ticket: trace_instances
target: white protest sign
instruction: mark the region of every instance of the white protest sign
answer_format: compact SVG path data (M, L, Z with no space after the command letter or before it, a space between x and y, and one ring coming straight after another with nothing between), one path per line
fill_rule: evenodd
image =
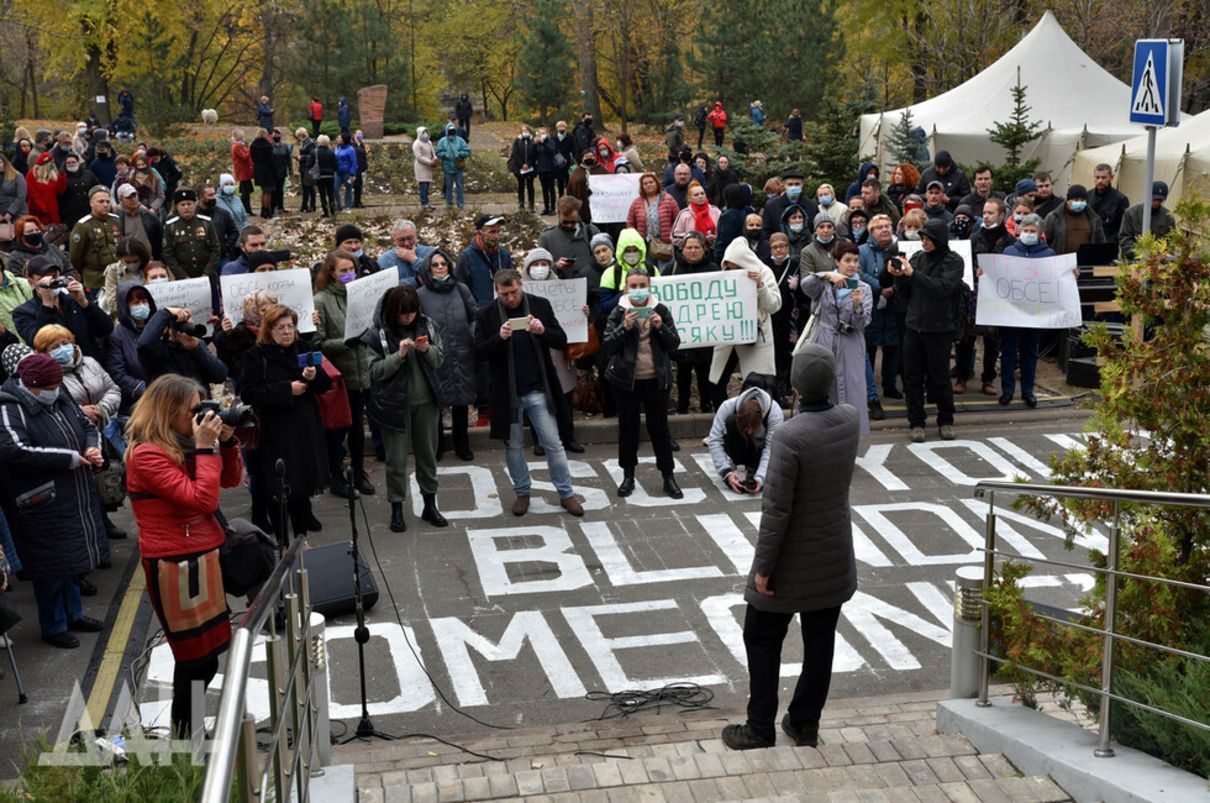
M964 265L963 278L969 288L974 288L974 262L972 256L971 242L967 240L951 240L947 243L950 249L962 257ZM900 253L910 260L913 255L922 249L922 242L901 239L896 242Z
M210 281L204 277L167 282L149 283L144 286L151 296L157 309L172 307L187 309L191 314L191 322L206 325L208 336L212 334L214 328L207 322L212 314L212 295Z
M656 299L667 307L679 334L682 348L751 343L757 339L757 285L740 269L678 276L660 277L651 280L652 291Z
M994 254L980 254L979 265L983 272L979 280L976 319L977 325L1049 329L1074 328L1083 323L1076 277L1076 253L1056 256L1035 259Z
M524 282L524 293L545 298L551 303L555 317L567 335L568 343L584 343L588 341L587 319L582 309L586 303L587 278L582 277L566 280L550 280L544 281L528 280Z
M640 173L624 173L608 175L589 175L590 203L593 224L608 223L622 223L626 221L630 205L639 194Z
M399 285L398 273L393 267L353 281L346 286L347 297L345 327L343 336L345 341L357 339L372 325L374 315L380 300L388 290Z
M225 312L235 324L242 320L243 300L249 293L259 290L264 290L275 296L279 303L292 309L298 314L298 332L315 332L312 316L314 308L310 271L304 268L267 272L226 275L219 277Z

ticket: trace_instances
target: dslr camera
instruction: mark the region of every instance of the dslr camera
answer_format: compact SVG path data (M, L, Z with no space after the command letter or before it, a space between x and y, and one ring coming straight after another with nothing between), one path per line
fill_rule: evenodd
M170 325L173 331L199 338L206 336L206 327L201 324L197 324L190 321L184 322L174 320Z
M219 419L222 424L236 428L251 428L256 426L257 422L251 406L246 404L235 404L228 408L222 408L218 401L210 400L202 400L192 411L196 419L200 423L207 412L213 412Z
M44 285L45 288L58 290L67 288L69 283L67 279L61 277L50 280L51 281Z
M323 354L321 351L300 353L297 358L299 368L304 369L308 367L314 367L318 368L322 366Z

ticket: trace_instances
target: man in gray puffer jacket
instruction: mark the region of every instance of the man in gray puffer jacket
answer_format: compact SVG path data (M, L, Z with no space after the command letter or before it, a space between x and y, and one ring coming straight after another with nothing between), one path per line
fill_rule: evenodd
M726 725L721 738L729 749L753 749L774 745L782 646L791 618L799 613L804 645L803 671L780 727L799 746L816 746L820 716L829 691L835 635L841 605L855 594L857 583L848 491L858 452L861 416L852 405L831 405L828 400L835 377L835 359L828 349L811 343L792 359L791 382L803 399L802 411L774 432L755 556L745 591L744 639L750 676L750 694L745 725Z

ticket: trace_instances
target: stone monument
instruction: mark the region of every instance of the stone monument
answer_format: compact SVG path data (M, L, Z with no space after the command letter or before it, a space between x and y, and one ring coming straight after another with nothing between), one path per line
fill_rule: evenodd
M387 85L379 84L358 89L358 120L359 126L367 139L378 139L384 136L384 120L388 89Z

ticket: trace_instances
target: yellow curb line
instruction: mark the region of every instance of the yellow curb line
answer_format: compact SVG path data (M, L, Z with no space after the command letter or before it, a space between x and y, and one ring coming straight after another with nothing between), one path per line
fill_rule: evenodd
M114 689L146 585L145 575L140 565L134 571L117 615L92 687L86 710L91 721L100 727Z

